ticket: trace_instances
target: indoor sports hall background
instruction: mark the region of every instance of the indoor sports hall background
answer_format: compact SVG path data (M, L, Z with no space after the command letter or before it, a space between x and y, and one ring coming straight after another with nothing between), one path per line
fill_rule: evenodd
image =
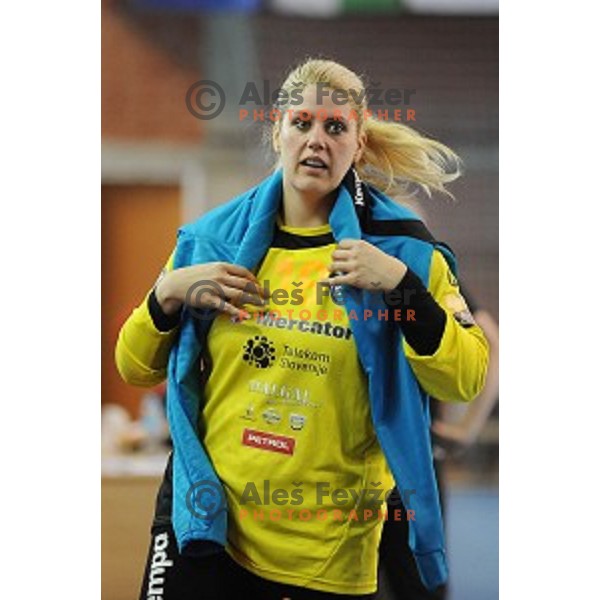
M414 89L410 106L415 112L415 122L407 123L454 148L464 161L465 176L451 186L457 202L435 197L420 204L430 229L453 248L459 258L461 282L478 305L498 318L498 6L494 0L312 0L303 2L288 0L102 0L102 382L103 426L102 579L104 600L129 600L136 596L147 549L150 520L157 484L166 456L161 408L162 390L138 390L121 382L114 366L113 353L119 327L156 278L173 247L178 226L235 195L265 177L272 160L263 143L260 105L239 105L250 81L263 98L265 81L275 90L289 67L309 55L332 58L369 77L372 88ZM491 600L498 597L498 418L496 409L475 446L449 461L447 521L452 600ZM216 81L227 100L220 115L206 120L187 91L199 80ZM239 109L250 109L243 119Z

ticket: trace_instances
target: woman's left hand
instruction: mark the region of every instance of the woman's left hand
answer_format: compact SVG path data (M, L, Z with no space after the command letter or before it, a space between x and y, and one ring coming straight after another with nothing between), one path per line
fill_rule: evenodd
M371 290L391 291L401 282L407 271L406 265L401 261L387 254L364 240L346 239L340 241L337 248L332 255L333 262L329 267L330 272L337 274L326 281L329 285L341 285L348 284L362 289Z

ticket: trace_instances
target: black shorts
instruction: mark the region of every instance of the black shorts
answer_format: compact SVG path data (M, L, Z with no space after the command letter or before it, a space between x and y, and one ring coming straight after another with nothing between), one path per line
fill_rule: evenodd
M175 537L170 520L172 500L172 467L170 459L157 499L156 512L152 529L152 535L140 597L141 600L265 600L373 600L376 594L360 595L351 595L323 592L275 582L257 576L236 563L224 550L201 556L183 556L179 554Z
M389 520L385 521L379 548L379 577L380 583L385 577L385 585L379 587L386 587L388 600L444 600L447 595L447 586L443 585L434 590L428 590L422 583L414 557L408 542L409 530L407 520ZM396 487L388 499L388 511L391 515L394 509L405 510L398 490ZM438 482L438 488L442 505L444 498L441 473L441 463L436 461L434 465Z

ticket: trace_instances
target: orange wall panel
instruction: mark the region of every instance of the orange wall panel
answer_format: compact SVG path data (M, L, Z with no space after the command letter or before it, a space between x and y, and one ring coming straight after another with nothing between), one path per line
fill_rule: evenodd
M139 401L145 390L127 385L121 380L114 363L114 349L120 327L134 308L139 304L155 281L175 245L177 228L180 224L180 192L177 186L106 186L102 187L102 373L102 402L118 403L127 408L133 417L137 416Z

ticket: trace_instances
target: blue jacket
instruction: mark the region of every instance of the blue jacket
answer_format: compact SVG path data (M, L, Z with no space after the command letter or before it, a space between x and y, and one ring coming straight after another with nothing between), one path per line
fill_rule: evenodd
M409 542L424 584L431 589L445 582L447 569L439 498L432 463L428 398L416 379L403 351L400 327L392 321L369 319L350 321L362 365L367 376L371 411L375 431L399 490L415 490L408 504L415 512L415 521L410 521ZM206 552L225 545L227 536L227 508L206 517L189 508L189 492L195 486L210 485L224 496L220 482L200 440L197 426L202 395L199 361L203 350L190 310L184 309L179 337L171 351L168 369L168 414L174 448L173 459L173 499L172 520L180 551L185 554ZM282 195L282 173L277 171L254 188L208 213L197 221L180 228L174 260L174 269L211 261L231 262L252 269L262 260L272 241L275 221ZM408 236L373 235L362 232L352 196L345 186L340 186L337 199L330 214L330 224L336 241L346 238L363 239L400 259L427 284L435 243ZM416 219L415 215L374 189L368 188L372 199L371 214L374 221ZM386 308L382 295L355 289L344 295L345 308L360 314L366 309L382 310ZM453 258L445 248L441 248L453 268Z

